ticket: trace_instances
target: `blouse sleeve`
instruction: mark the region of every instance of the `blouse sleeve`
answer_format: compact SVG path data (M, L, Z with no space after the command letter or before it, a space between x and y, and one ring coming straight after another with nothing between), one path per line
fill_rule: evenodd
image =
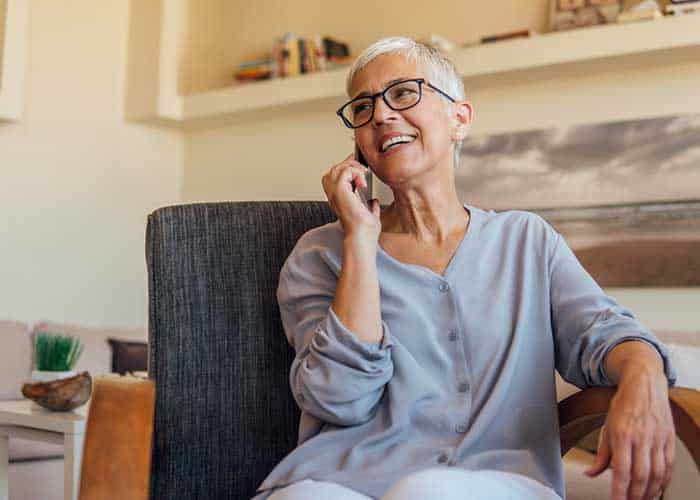
M604 371L604 361L607 354L612 348L622 342L634 340L645 342L655 348L663 362L664 370L670 387L676 384L676 369L671 365L669 350L653 333L639 322L630 310L622 306L614 299L606 294L583 267L567 244L563 236L551 228L555 235L553 249L549 264L550 280L551 318L555 344L555 365L562 378L580 388L591 386L615 386Z
M284 331L288 341L297 352L290 368L289 381L294 398L301 409L324 421L337 425L349 426L364 423L374 415L385 386L392 377L394 368L389 347L393 344L390 331L386 323L382 320L382 339L379 343L362 341L342 323L331 306L335 293L337 278L324 258L324 249L311 243L302 236L283 266L277 291L277 297Z

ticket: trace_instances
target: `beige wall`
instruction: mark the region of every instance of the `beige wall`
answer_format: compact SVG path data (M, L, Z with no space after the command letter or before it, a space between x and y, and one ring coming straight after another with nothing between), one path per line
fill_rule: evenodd
M186 46L183 56L179 87L182 94L196 93L209 89L225 87L235 83L233 73L236 65L246 60L269 54L274 39L288 31L304 37L316 33L338 39L350 45L351 53L356 54L381 36L398 35L422 37L437 33L459 44L476 42L485 35L526 28L544 31L548 16L548 0L461 0L440 0L427 2L423 0L357 0L350 2L319 0L272 1L237 0L233 9L231 0L187 0L190 13Z
M7 5L6 4L6 0L0 0L0 48L2 48L4 44L5 21L6 9ZM2 81L2 72L3 52L4 51L0 50L0 88Z
M596 64L594 72L589 67L567 66L557 73L539 79L537 72L464 82L468 96L476 108L472 135L657 116L669 114L669 109L699 110L697 83L700 79L700 62L677 60L665 53L654 60L634 57L606 65ZM351 131L343 127L331 108L325 113L297 113L283 118L190 133L185 136L183 201L246 200L326 200L320 180L325 170L352 152ZM700 299L700 288L681 289L611 289L606 291L630 308L650 328L671 328L683 330L700 330L695 308ZM463 41L488 33L513 29L521 25L540 27L546 22L545 2L534 2L525 9L526 2L495 2L480 8L478 15L460 15L458 20L440 17L440 22L427 23L424 28L440 26L439 32L457 38L459 22L465 26ZM282 9L279 18L273 15L269 4L258 12L266 12L271 17L258 38L248 35L247 47L268 40L271 34L267 29L290 15L292 28L301 30L303 20ZM374 9L367 30L352 30L354 40L368 42L379 36L392 34L381 28L382 11ZM213 0L205 4L212 10L206 10L203 1L189 7L201 11L192 18L190 25L202 22L207 12L212 19L234 15L223 13L223 2ZM428 14L424 7L419 18L425 20L448 10L440 2L435 9L432 3ZM391 191L378 181L376 193L384 204L392 201ZM202 70L199 84L218 85L212 74ZM472 165L467 157L460 168L489 168L485 165ZM423 32L419 25L406 22L405 27L412 26L420 36ZM328 21L328 29L341 30L340 26ZM243 35L231 29L227 39ZM355 8L368 7L369 3L360 2ZM213 39L214 30L206 35Z
M181 136L175 131L125 123L123 117L124 89L129 1L123 0L30 1L28 57L24 115L19 123L0 125L0 233L4 238L0 250L0 316L31 322L44 318L90 325L147 326L147 284L144 251L146 215L156 207L178 201L178 166L181 161Z

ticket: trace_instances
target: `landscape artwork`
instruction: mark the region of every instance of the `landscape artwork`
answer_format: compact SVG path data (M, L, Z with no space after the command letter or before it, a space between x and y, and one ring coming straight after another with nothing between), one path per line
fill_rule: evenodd
M602 287L685 287L700 286L700 115L676 115L666 117L482 136L470 136L463 144L460 165L455 172L459 198L473 205L498 211L514 209L531 211L540 215L562 234L584 267Z

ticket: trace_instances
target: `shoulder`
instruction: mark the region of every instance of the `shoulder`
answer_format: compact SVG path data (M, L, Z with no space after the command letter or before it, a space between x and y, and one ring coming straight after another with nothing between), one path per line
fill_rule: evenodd
M538 214L530 211L514 210L497 211L491 210L484 211L485 215L484 227L503 242L520 245L524 243L537 245L544 250L549 256L557 242L559 234L549 222Z

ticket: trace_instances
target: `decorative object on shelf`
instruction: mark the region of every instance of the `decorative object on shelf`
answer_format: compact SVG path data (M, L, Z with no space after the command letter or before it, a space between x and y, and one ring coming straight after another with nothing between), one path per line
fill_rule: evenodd
M550 12L549 25L550 31L557 31L573 29L596 25L613 23L617 22L617 17L622 9L622 0L550 0Z
M617 21L619 23L633 22L658 19L663 16L659 3L655 0L624 0L622 11L618 14Z
M682 1L672 0L665 0L664 13L666 15L678 16L690 14L700 13L700 0L686 0Z
M34 340L35 368L32 372L32 381L37 382L46 382L74 376L76 373L73 369L83 351L84 347L79 338L66 335L38 332Z
M455 49L457 45L452 41L440 35L436 34L431 34L428 36L423 38L417 39L418 42L431 47L435 48L444 52L449 52Z
M85 371L72 377L55 380L47 382L29 383L24 384L22 388L22 394L44 408L54 411L70 411L84 404L89 400L92 389L92 379L88 372Z
M527 38L539 35L538 31L527 28L527 29L516 30L514 31L481 37L480 41L482 44L495 42L517 38Z

